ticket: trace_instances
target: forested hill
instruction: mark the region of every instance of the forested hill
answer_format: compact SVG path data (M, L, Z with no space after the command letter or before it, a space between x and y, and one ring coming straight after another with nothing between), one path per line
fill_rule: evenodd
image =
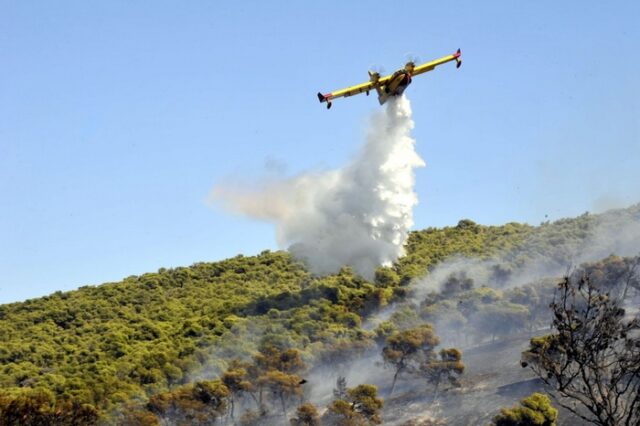
M411 291L412 283L444 260L456 255L485 259L500 258L502 271L507 271L549 252L561 263L562 256L596 237L602 224L623 220L640 221L640 205L603 215L587 215L536 226L514 223L498 226L481 226L469 220L461 220L457 226L412 232L406 247L406 255L390 268L378 268L373 282L356 276L347 266L335 275L315 277L285 252L264 252L256 256L239 256L219 262L197 264L129 277L120 282L85 287L69 292L57 292L49 296L0 306L0 407L0 411L14 400L28 405L35 394L52 409L73 411L74 416L113 418L123 405L145 402L152 396L201 379L214 379L236 358L249 359L259 347L269 344L284 348L297 348L308 365L319 359L330 359L333 353L367 345L376 339L375 333L361 326L367 317L389 303L403 300Z

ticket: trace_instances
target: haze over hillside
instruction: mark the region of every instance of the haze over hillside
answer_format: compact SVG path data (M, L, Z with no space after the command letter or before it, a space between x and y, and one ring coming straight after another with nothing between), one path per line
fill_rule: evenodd
M337 376L345 376L349 388L364 383L377 384L379 395L388 399L381 415L389 424L429 415L458 424L458 419L491 418L503 405L512 405L527 392L544 389L518 366L520 348L524 349L529 336L548 325L549 315L547 305L557 281L565 272L585 262L604 260L597 268L624 268L639 252L640 204L629 208L533 226L511 223L501 226L483 226L464 219L455 227L410 232L405 255L391 266L378 268L372 281L362 278L346 266L335 274L317 276L285 252L266 252L250 257L239 256L223 261L161 270L125 280L0 306L0 338L5 343L0 350L1 412L7 415L7 402L44 392L52 407L65 401L79 402L106 422L135 422L123 413L134 413L152 423L161 419L185 417L185 403L213 424L214 420L231 422L230 401L215 380L231 370L234 358L249 363L240 370L250 372L270 350L296 351L300 365L282 373L307 380L280 401L265 395L262 404L266 411L261 415L251 394L268 385L267 376L245 376L248 388L234 400L236 422L243 413L260 418L256 424L282 424L282 404L288 416L293 416L300 398L323 407L330 403ZM462 387L443 390L435 406L427 383L401 374L392 397L388 396L393 369L382 369L381 348L393 333L429 322L442 347L460 347L467 370L460 378ZM197 405L190 395L195 383L208 383L221 397L218 406ZM459 407L480 397L485 402L481 410L457 411ZM501 358L505 369L488 371L486 361ZM512 352L506 352L500 342L518 341ZM638 292L632 288L627 297L636 299Z

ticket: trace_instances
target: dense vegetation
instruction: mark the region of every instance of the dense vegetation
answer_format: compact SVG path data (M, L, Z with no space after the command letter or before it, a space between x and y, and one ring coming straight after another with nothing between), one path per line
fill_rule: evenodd
M548 302L544 282L512 290L492 289L470 277L453 276L442 291L416 303L411 300L414 282L452 255L498 260L492 280L498 284L515 268L549 250L561 255L586 239L598 216L584 215L579 218L544 224L538 227L514 223L501 226L484 226L462 219L457 226L412 232L406 246L406 255L390 268L379 268L373 281L364 280L346 267L336 274L316 278L285 252L265 252L252 257L238 256L221 262L204 263L129 277L117 283L83 287L71 292L58 292L46 297L0 306L0 379L0 413L17 400L35 392L45 393L49 406L65 406L70 416L96 412L104 419L114 418L124 407L135 402L145 404L155 415L176 406L174 401L199 400L205 390L220 397L220 404L210 409L218 414L227 409L229 387L213 380L232 370L233 362L251 362L265 348L296 349L307 366L318 360L337 364L384 342L400 330L432 322L437 330L453 324L460 330L475 326L482 340L532 327L539 319L539 307ZM374 329L363 327L363 321L389 303L398 307L394 315ZM298 415L316 418L310 407L300 408ZM618 214L639 216L640 205ZM490 331L478 324L496 325ZM441 354L440 362L446 361L447 353ZM273 376L265 382L284 379ZM468 338L458 335L458 341Z

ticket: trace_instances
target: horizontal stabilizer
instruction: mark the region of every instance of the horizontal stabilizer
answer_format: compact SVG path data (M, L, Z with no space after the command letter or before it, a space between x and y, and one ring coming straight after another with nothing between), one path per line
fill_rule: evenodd
M318 92L317 95L320 102L327 102L327 109L330 109L332 105L331 98L331 93L324 95L320 92Z

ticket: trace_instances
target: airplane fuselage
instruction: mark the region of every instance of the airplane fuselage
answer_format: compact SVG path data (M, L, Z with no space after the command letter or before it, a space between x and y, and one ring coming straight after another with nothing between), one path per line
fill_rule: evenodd
M387 101L390 96L399 96L403 94L405 90L411 83L411 74L405 70L399 70L393 74L391 78L388 83L380 88L377 88L378 96L379 103L382 105Z

